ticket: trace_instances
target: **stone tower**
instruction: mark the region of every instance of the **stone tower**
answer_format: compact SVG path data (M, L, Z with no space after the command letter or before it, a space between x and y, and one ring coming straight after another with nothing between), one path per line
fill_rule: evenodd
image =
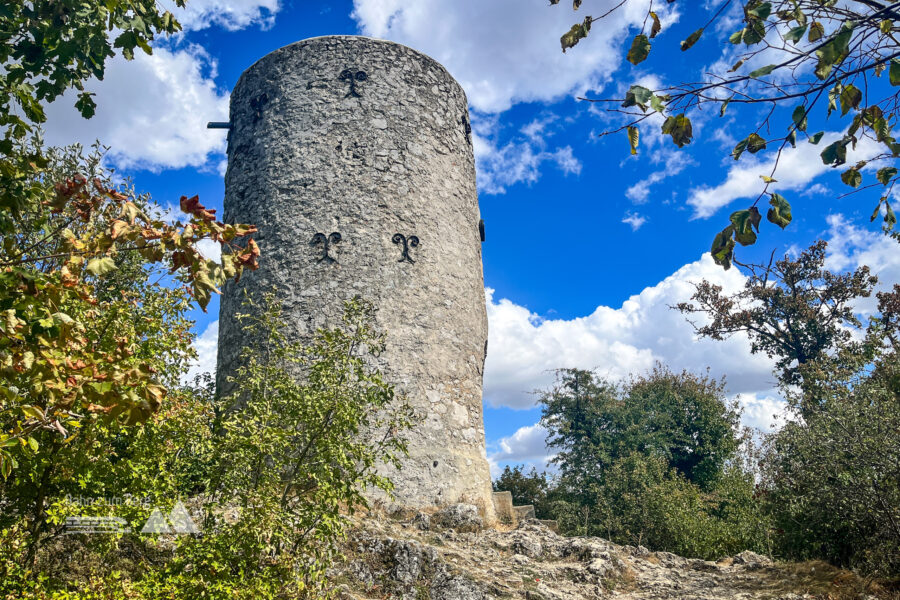
M242 74L231 96L229 144L225 202L225 221L257 224L261 268L226 287L221 304L218 364L221 382L240 349L241 337L233 314L240 310L241 288L277 290L296 339L306 339L318 327L339 324L345 300L358 295L375 303L379 328L387 334L387 349L380 360L385 377L407 396L421 420L409 434L409 456L400 472L389 471L399 503L422 508L464 502L478 504L489 521L493 519L489 470L486 460L482 410L482 374L488 338L481 254L483 230L480 226L470 125L465 92L440 64L420 53L396 43L353 36L327 36L300 41L266 55Z

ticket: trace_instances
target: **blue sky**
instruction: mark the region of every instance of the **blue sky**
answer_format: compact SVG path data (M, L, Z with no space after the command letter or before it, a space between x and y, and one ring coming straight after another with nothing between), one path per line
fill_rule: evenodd
M748 206L763 187L758 175L769 172L766 152L734 162L728 153L767 109L731 107L722 119L714 108L694 117L695 142L681 150L645 127L639 156L630 157L625 134L597 137L617 119L597 105L576 100L577 95L620 97L631 83L695 81L707 71L735 62L717 40L738 28L733 10L688 53L680 53L677 44L707 19L719 1L676 3L659 11L665 25L648 60L637 69L623 58L646 13L645 0L633 0L564 55L558 37L586 14L600 14L617 1L587 0L577 14L565 2L551 8L545 0L360 0L341 2L302 2L298 0L189 0L187 12L173 9L186 28L177 38L157 43L153 57L111 61L104 81L88 86L97 93L98 115L89 122L76 117L68 97L51 107L46 137L51 144L99 139L110 147L108 162L163 205L175 205L181 195L199 194L203 203L221 210L223 191L224 132L205 130L206 121L227 120L228 94L243 70L267 53L299 39L328 34L367 34L404 43L441 61L466 89L472 110L481 210L487 226L484 266L491 334L485 377L485 422L489 456L495 465L521 462L542 465L547 455L531 390L552 384L552 368L591 367L616 380L647 370L655 361L728 378L729 392L745 405L745 423L767 429L781 406L768 358L752 355L744 338L721 343L694 341L690 327L667 306L688 298L692 282L708 277L733 290L744 282L737 270L725 273L704 254L732 211ZM896 245L879 235L868 219L878 199L874 192L836 199L847 188L817 158L831 133L817 148L804 143L785 156L776 187L793 204L795 219L785 232L765 223L758 246L740 250L745 261L798 249L821 237L831 241L830 266L841 269L869 263L887 286L900 280ZM196 313L200 370L214 364L218 304L214 300L208 314ZM839 123L814 114L809 130L839 131ZM858 156L872 151L862 142Z

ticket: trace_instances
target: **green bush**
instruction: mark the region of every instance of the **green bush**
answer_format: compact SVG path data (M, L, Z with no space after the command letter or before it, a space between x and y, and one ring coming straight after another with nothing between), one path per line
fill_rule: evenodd
M323 598L330 594L324 573L336 556L350 513L366 505L366 488L391 489L390 481L378 474L379 464L396 462L406 449L402 434L409 425L410 409L372 366L374 357L383 347L383 337L373 330L373 307L360 299L348 302L342 327L318 331L308 347L286 342L279 308L269 295L243 320L248 343L236 372L231 395L217 398L208 379L172 395L158 414L139 427L124 427L110 421L78 439L93 442L75 452L77 468L48 470L47 493L39 517L46 530L36 545L31 512L5 516L0 541L9 551L0 555L0 598L144 598L148 599ZM167 514L180 498L192 510L201 533L193 535L140 534L154 507ZM112 516L124 518L131 532L105 535L64 535L67 516ZM82 506L77 497L100 495L124 497L127 493L148 501L112 506L101 503Z

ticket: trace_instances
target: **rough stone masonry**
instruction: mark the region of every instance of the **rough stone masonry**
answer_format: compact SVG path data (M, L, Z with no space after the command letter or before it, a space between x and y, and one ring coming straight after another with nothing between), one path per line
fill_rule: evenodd
M296 339L306 339L318 327L339 325L344 301L358 295L376 304L378 325L387 335L387 348L379 364L388 379L408 398L421 420L409 434L409 456L400 472L390 472L398 502L409 507L442 506L464 501L479 506L488 522L494 519L482 417L482 374L487 347L487 327L481 253L482 241L467 102L464 91L441 65L419 52L391 42L352 36L327 36L300 41L266 55L243 73L231 95L225 221L257 224L262 257L260 269L227 286L221 303L218 369L220 386L241 348L241 332L234 315L241 310L242 291L276 289Z

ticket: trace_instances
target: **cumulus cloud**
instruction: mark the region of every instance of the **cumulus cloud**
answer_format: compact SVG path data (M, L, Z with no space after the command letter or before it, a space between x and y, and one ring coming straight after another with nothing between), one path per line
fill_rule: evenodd
M155 170L164 168L203 167L212 155L222 155L225 149L225 132L205 129L208 120L228 121L228 93L218 90L213 80L216 63L198 46L175 50L159 47L150 56L137 52L132 62L118 56L108 62L104 80L87 82L86 89L96 93L97 113L92 119L84 119L73 109L74 95L68 93L49 106L45 140L50 144L63 145L77 141L86 146L98 139L110 148L108 159L121 168L144 168Z
M722 271L706 253L701 259L686 265L661 282L631 297L619 307L600 306L590 315L569 320L543 318L507 299L495 299L494 290L488 289L489 349L485 370L485 400L489 405L524 409L534 406L535 398L530 392L551 385L555 369L572 367L597 370L601 375L620 380L650 369L657 360L675 369L686 369L697 372L710 367L712 376L728 375L728 388L731 393L770 394L774 384L771 361L766 356L750 354L749 340L741 334L723 342L697 339L690 324L669 306L689 299L694 290L693 283L706 279L723 286L727 294L743 287L744 278L736 269Z
M583 11L575 12L563 5L552 7L539 3L523 3L517 0L355 0L353 16L363 34L400 42L426 53L442 63L466 90L471 104L476 110L489 113L502 112L519 102L556 100L568 94L578 94L602 88L623 60L621 44L631 26L640 26L647 14L648 0L627 3L596 26L588 38L565 54L561 52L559 36L586 15ZM618 3L613 0L599 0L590 7L597 14L604 13ZM674 19L674 12L664 5L654 8L667 23Z
M771 152L762 160L746 153L729 170L724 182L714 187L704 186L692 189L687 203L694 208L693 218L707 218L713 215L721 208L738 199L756 198L763 185L759 175L769 175L775 164L775 152ZM820 154L825 147L841 137L841 133L831 132L824 135L818 146L801 141L796 148L786 148L779 161L776 176L777 182L769 186L769 191L802 190L832 168L821 161ZM851 165L861 160L868 160L881 153L878 143L868 138L861 138L855 150L848 148L847 164ZM874 163L866 167L873 168Z
M869 231L850 222L842 215L838 214L827 217L829 228L828 238L829 244L826 262L826 268L833 271L843 271L853 269L860 265L868 265L872 273L880 278L875 291L888 291L896 284L900 283L900 253L897 241L877 231ZM865 317L873 316L877 311L877 299L873 294L870 298L859 299L854 307L855 311Z
M197 354L197 358L192 363L187 373L183 378L183 383L191 382L195 377L204 373L209 373L214 375L216 371L217 351L219 324L217 319L208 325L201 335L194 339L193 347Z
M574 155L570 145L549 148L549 140L553 135L552 125L557 118L551 115L542 119L537 119L521 128L518 134L503 144L499 143L499 126L497 118L477 118L473 120L473 145L476 161L478 185L479 190L488 194L503 194L509 186L519 183L535 183L541 177L541 167L546 163L554 165L566 175L576 175L581 172L582 164Z
M182 26L184 31L194 31L216 26L232 31L242 29L252 25L258 25L264 29L271 27L274 23L275 17L280 8L280 0L192 0L188 1L185 8L178 8L172 0L160 0L160 4L167 10L173 13Z
M519 428L513 435L503 438L489 449L488 458L492 476L496 478L500 474L500 470L503 464L516 463L525 463L541 469L545 468L552 457L546 446L547 431L539 424Z

